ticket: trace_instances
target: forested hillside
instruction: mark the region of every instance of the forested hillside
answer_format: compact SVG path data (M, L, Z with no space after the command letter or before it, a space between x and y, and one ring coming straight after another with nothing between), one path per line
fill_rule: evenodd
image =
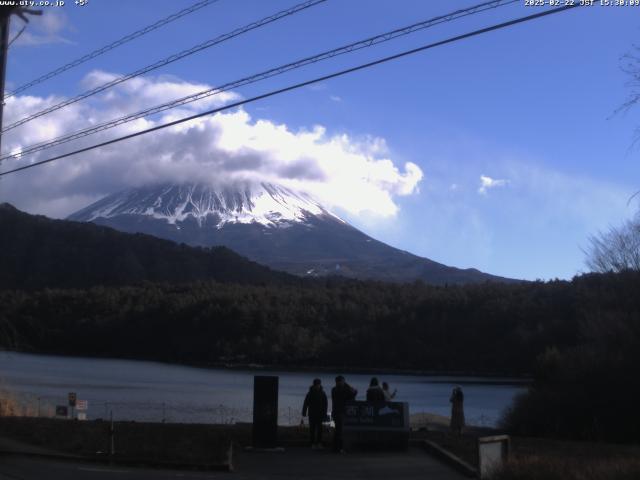
M8 204L0 204L0 288L28 289L80 287L84 288L97 285L127 285L147 281L186 282L200 280L210 280L256 284L265 283L275 284L296 282L295 277L275 271L250 261L223 247L211 248L194 248L142 234L125 234L112 229L91 224L50 219L43 216L33 216L20 211Z

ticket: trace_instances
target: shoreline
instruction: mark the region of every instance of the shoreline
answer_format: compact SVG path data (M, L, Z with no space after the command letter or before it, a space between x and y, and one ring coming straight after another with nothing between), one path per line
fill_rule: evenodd
M141 358L97 356L15 350L0 350L0 354L17 354L66 358L101 360L131 361L161 364L171 366L179 366L211 370L226 370L231 371L238 370L260 372L278 371L291 373L319 372L337 374L376 375L388 375L426 377L453 377L457 379L455 383L466 384L511 385L530 385L533 381L532 374L516 374L505 372L464 371L448 371L365 367L327 366L297 366L273 364L242 363L226 362L176 362L154 359ZM427 383L451 383L444 380L440 381L436 380ZM480 377L487 380L479 380ZM463 379L469 377L468 381Z

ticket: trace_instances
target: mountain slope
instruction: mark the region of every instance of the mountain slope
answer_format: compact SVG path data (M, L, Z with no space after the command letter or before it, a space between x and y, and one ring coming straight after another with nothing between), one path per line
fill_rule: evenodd
M70 216L71 220L92 222L127 232L141 232L194 246L225 246L255 261L276 269L303 276L320 276L336 274L354 278L401 282L420 280L434 284L453 284L482 282L487 280L510 281L472 269L458 269L391 247L368 236L335 215L309 196L280 186L266 183L254 184L244 183L219 188L197 184L175 185L158 185L126 190L110 195Z
M0 289L12 288L19 289L85 287L96 285L125 285L146 281L187 282L210 279L225 282L248 283L294 283L297 279L281 272L276 272L250 261L223 247L210 249L194 248L142 234L131 235L88 223L81 223L30 215L20 211L5 203L0 206Z

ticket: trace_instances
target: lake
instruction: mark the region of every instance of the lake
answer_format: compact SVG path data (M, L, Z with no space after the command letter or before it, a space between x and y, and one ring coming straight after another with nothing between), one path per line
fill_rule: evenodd
M336 373L291 372L243 369L222 369L200 368L145 361L49 356L7 352L0 352L0 390L12 393L31 414L53 416L56 405L67 405L67 392L76 392L78 399L88 401L87 417L91 419L112 417L121 420L215 423L228 423L251 420L253 397L253 375L279 375L279 423L284 424L296 424L300 422L300 413L304 397L314 377L321 378L329 399ZM516 395L526 390L526 383L505 379L474 377L393 375L379 375L380 382L387 381L393 389L398 389L396 400L410 402L410 413L427 412L448 416L450 412L449 397L453 385L461 385L465 394L465 414L469 424L494 426L505 408L509 406ZM349 384L358 389L358 398L363 400L371 375L344 374Z

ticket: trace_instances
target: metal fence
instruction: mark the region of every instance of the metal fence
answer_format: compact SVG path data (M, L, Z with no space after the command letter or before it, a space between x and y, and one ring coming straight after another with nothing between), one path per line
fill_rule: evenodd
M88 400L86 409L68 407L68 397L38 396L27 394L4 394L0 391L0 416L24 416L49 418L60 417L56 411L56 406L67 406L67 418L79 418L77 414L84 414L88 420L105 419L112 419L118 421L125 421L177 423L232 424L252 421L253 409L248 407L235 407L221 404L199 405L187 404L179 405L162 402L142 402L124 401L102 402ZM283 425L298 425L301 419L299 408L284 406L278 412L278 424Z
M84 414L88 420L102 419L106 420L147 422L168 423L193 423L226 425L252 421L253 411L251 407L235 406L220 404L205 404L195 405L191 403L178 404L162 402L113 401L105 402L89 400L86 410L68 408L68 418L78 418L78 414ZM11 393L0 390L0 416L56 417L56 406L68 406L68 397L41 396ZM279 425L300 425L301 419L299 406L284 406L279 407L278 420ZM496 420L480 413L480 415L467 415L467 424L479 426L494 426ZM417 429L427 422L419 420L426 413L413 411L412 423ZM441 416L441 421L447 417Z

